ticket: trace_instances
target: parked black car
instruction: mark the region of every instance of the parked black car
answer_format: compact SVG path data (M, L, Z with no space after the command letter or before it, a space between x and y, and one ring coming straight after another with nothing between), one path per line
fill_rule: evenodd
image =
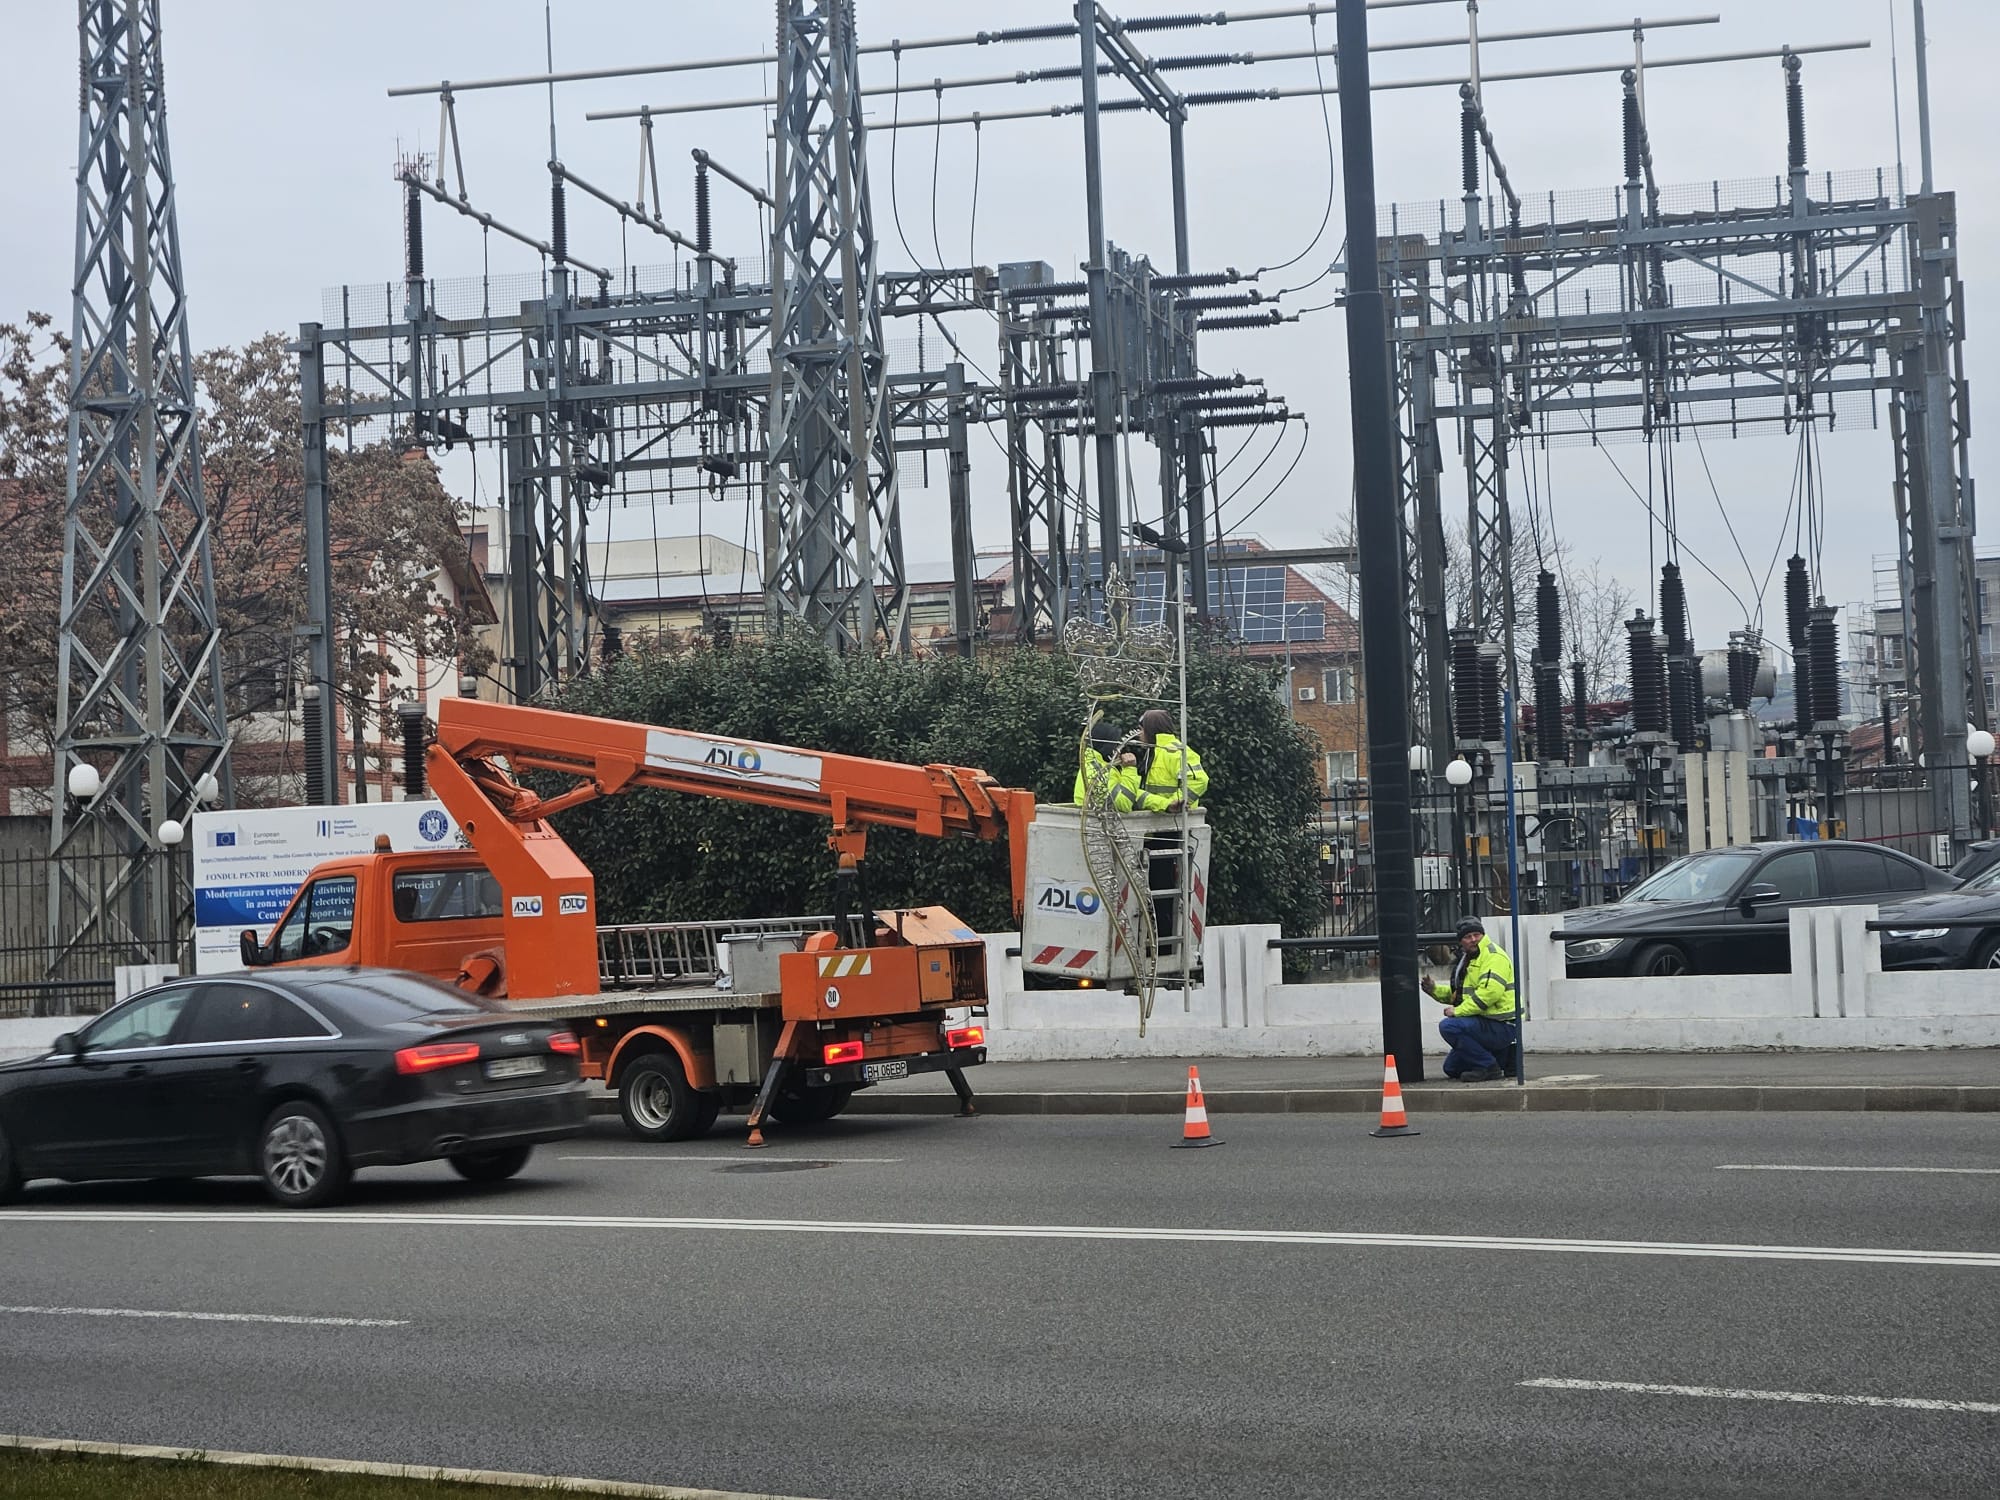
M1957 890L1883 907L1880 919L1907 924L1881 933L1882 962L1885 969L1939 969L1962 968L2000 970L2000 863L1989 866ZM1962 922L1984 925L1955 925Z
M1968 883L1990 870L2000 866L2000 839L1989 839L1971 843L1966 852L1952 868L1950 873L1962 881Z
M1663 976L1695 972L1728 973L1786 972L1790 969L1789 914L1793 908L1845 904L1884 904L1956 889L1956 879L1897 851L1852 841L1832 840L1817 842L1777 842L1708 850L1681 858L1651 876L1615 903L1564 915L1561 930L1570 934L1598 927L1640 934L1567 942L1570 977L1625 975Z
M326 967L175 981L132 997L56 1043L50 1055L0 1066L0 1201L34 1178L86 1179L256 1174L276 1201L290 1207L320 1206L340 1194L355 1168L444 1158L469 1181L499 1181L522 1170L535 1143L576 1134L587 1121L588 1092L578 1079L579 1040L559 1026L510 1018L504 1006L419 976L393 971Z

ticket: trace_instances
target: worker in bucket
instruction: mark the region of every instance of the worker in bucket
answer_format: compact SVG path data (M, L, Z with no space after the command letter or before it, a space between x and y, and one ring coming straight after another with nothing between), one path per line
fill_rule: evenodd
M1446 1077L1469 1082L1491 1081L1504 1077L1503 1060L1510 1062L1519 1041L1514 967L1508 955L1487 937L1481 919L1468 917L1457 925L1459 955L1449 980L1430 982L1429 995L1449 1008L1438 1029L1451 1049L1442 1067Z
M1073 794L1074 805L1085 806L1095 793L1102 804L1117 812L1131 812L1138 806L1140 783L1136 753L1125 745L1123 732L1108 720L1099 718L1091 728L1089 740L1083 747Z
M1173 733L1174 719L1165 709L1148 709L1140 718L1140 736L1149 748L1142 780L1140 806L1146 812L1178 812L1184 799L1189 808L1198 807L1211 782L1198 753Z

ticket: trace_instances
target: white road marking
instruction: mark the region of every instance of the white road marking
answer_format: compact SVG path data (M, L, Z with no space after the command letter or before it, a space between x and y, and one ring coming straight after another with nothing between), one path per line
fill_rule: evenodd
M739 1164L747 1160L766 1161L807 1162L814 1164L897 1164L906 1159L861 1157L834 1158L826 1157L792 1157L761 1155L751 1158L713 1153L686 1153L682 1154L652 1153L607 1154L574 1154L558 1156L560 1161L609 1162L658 1161L663 1162L693 1162L726 1165Z
M1541 1084L1569 1084L1590 1081L1598 1078L1603 1075L1591 1074L1569 1074L1530 1078L1530 1082Z
M1640 1394L1789 1403L1843 1405L1991 1415L2000 1414L2000 1403L1903 1397L1885 1397L1806 1392L1772 1391L1629 1382L1541 1378L1519 1382L1522 1387L1548 1389L1635 1393Z
M18 1209L0 1211L0 1223L131 1223L284 1227L530 1228L625 1231L689 1231L892 1237L1213 1243L1361 1249L1406 1248L1492 1252L1533 1252L1959 1267L2000 1270L2000 1252L1688 1242L1661 1242L1489 1236L1118 1226L894 1222L526 1214L417 1213L389 1211L223 1211Z
M2000 1175L2000 1168L1975 1168L1912 1166L1855 1166L1788 1164L1727 1164L1718 1166L1716 1170L1747 1171L1846 1173L1886 1173L1958 1175Z
M174 1320L342 1327L409 1327L408 1320L269 1314L56 1306L22 1306L0 1305L0 1315L37 1315Z

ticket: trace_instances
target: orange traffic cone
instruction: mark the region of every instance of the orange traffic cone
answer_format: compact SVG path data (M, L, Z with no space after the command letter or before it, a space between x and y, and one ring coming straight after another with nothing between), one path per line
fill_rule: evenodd
M1383 1101L1379 1126L1369 1133L1378 1137L1413 1136L1421 1133L1409 1126L1404 1109L1395 1059L1392 1053L1387 1057Z
M1173 1149L1218 1146L1225 1144L1211 1135L1205 1103L1197 1070L1192 1064L1189 1069L1183 1140Z

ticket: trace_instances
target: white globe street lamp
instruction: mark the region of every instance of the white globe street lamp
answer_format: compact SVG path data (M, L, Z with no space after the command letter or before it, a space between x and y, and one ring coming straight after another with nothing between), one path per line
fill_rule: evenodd
M1465 787L1473 780L1473 769L1463 757L1457 757L1445 767L1445 777L1448 783L1455 787Z
M1989 757L1994 754L1996 741L1993 733L1982 729L1971 728L1966 736L1966 746L1969 756L1975 760Z
M196 797L204 804L214 804L221 799L221 787L218 779L210 772L204 772L198 779L195 786Z
M169 818L160 823L157 830L158 839L163 846L170 848L176 846L182 841L184 834L183 826L180 821Z
M72 797L87 801L97 796L102 787L102 780L96 768L88 763L79 763L71 768L67 777L67 790Z
M1413 744L1408 751L1408 767L1412 772L1421 774L1429 772L1431 764L1431 756L1427 747L1421 744Z

